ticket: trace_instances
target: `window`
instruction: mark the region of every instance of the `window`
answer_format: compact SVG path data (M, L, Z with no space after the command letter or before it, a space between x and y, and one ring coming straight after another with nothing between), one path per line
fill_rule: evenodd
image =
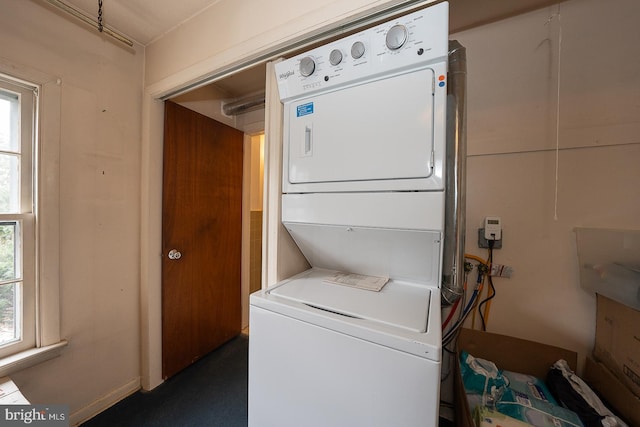
M57 356L68 343L60 337L60 207L59 168L61 117L61 97L62 81L58 78L0 58L0 378ZM20 76L12 75L18 69Z
M38 86L0 75L0 357L16 353L36 346L36 247L34 190L35 176L34 160L38 103Z

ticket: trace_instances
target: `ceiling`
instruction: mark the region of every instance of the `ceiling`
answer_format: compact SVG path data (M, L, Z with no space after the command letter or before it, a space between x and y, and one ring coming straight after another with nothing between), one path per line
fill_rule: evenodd
M103 0L103 22L105 26L117 31L126 37L144 46L149 44L214 4L221 0ZM265 64L259 64L258 66L216 82L216 86L230 98L237 98L249 94L264 91L265 79ZM98 0L60 0L97 20L98 12ZM45 2L50 0L41 0Z
M129 38L141 44L146 45L220 0L103 0L103 23L107 26L122 33ZM66 3L97 19L98 5L98 0L62 0Z

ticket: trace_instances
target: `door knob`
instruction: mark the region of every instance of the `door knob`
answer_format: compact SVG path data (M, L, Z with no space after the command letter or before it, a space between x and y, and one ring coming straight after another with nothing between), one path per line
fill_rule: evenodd
M181 252L175 249L171 249L168 254L168 258L172 260L177 260L181 258Z

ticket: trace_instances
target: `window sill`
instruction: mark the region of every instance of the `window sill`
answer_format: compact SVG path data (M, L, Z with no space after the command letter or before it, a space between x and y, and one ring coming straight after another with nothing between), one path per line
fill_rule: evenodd
M0 377L4 377L16 372L33 366L59 356L62 349L68 345L68 341L64 340L56 344L28 350L0 359Z

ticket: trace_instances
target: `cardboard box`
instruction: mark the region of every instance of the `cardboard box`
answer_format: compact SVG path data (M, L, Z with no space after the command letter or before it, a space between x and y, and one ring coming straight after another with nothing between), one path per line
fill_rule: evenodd
M473 418L468 405L459 369L459 352L464 350L475 357L493 361L500 369L532 375L544 379L549 369L558 359L565 359L574 372L577 364L577 353L566 349L512 337L469 329L462 329L458 339L458 349L454 387L456 410L456 427L474 427Z
M597 299L596 330L594 356L597 361L601 362L621 380L636 396L640 396L640 312L623 304L598 294Z
M597 362L590 358L586 359L585 371L582 376L583 380L594 390L611 410L626 421L631 426L640 426L640 399L631 392L604 364Z
M565 359L572 370L576 370L577 354L572 351L556 347L502 335L466 329L461 329L458 341L458 359L460 350L464 350L474 356L493 361L501 369L528 374L544 379L550 367L559 359ZM612 371L603 363L587 358L582 378L601 398L611 411L625 420L629 426L640 426L640 398L632 393ZM456 426L461 427L474 427L473 418L468 405L459 369L459 363L456 363L454 386L456 412L455 410Z

